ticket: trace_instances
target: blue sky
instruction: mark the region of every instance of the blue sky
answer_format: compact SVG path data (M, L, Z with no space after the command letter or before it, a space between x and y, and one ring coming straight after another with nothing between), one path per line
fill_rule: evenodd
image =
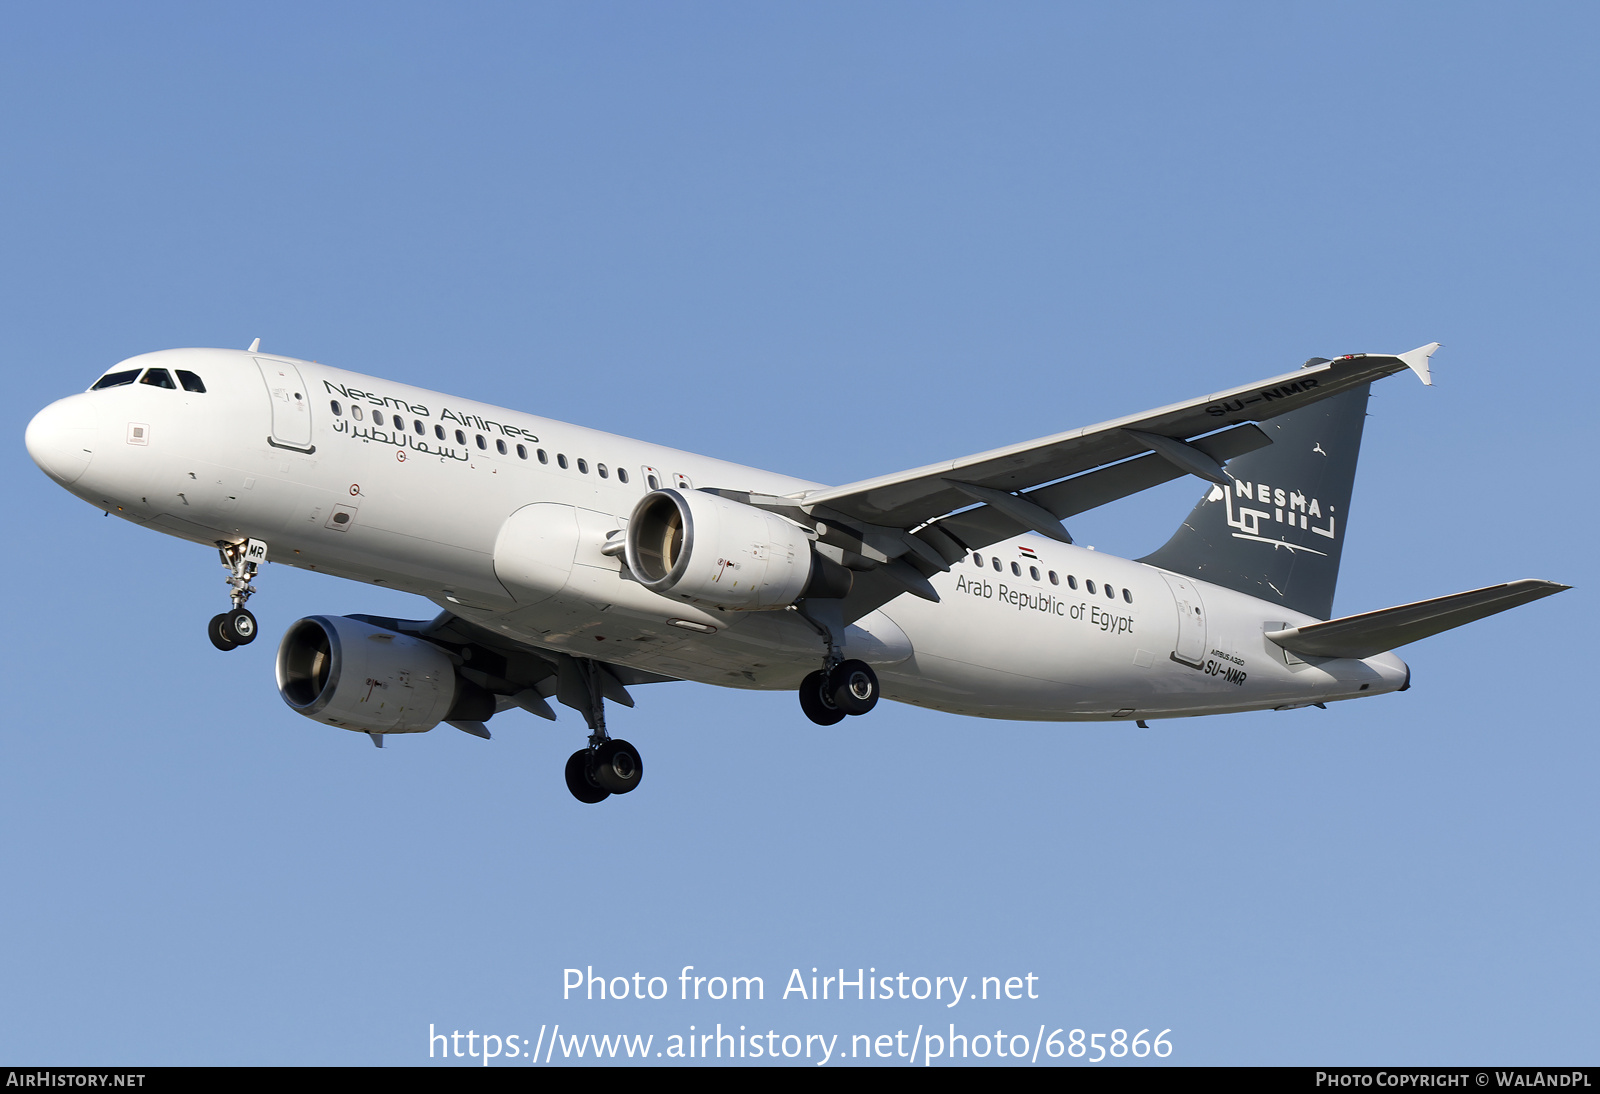
M1596 1060L1597 750L1589 687L1593 556L1596 16L1586 5L592 5L274 5L268 9L152 4L12 7L0 42L0 364L7 382L5 712L0 752L0 1059L14 1063L426 1063L428 1026L533 1038L540 1028L667 1035L715 1026L872 1035L957 1022L958 1032L1171 1029L1175 1063L1544 1063ZM843 482L1081 425L1290 369L1309 356L1442 343L1431 390L1398 376L1375 389L1336 610L1350 613L1525 576L1572 582L1574 591L1406 649L1412 691L1319 709L1129 726L992 724L890 705L827 730L806 722L792 696L652 685L611 721L650 765L639 793L592 810L572 802L560 778L582 726L502 714L488 743L445 729L385 748L297 717L275 696L270 663L282 628L306 613L432 614L423 601L269 565L254 601L265 640L224 657L206 643L204 621L225 604L221 570L209 552L108 519L54 486L26 459L21 433L34 411L133 353L184 345L243 346L258 335L266 348L828 482ZM1037 974L1038 1001L808 1004L776 998L793 967L972 977ZM689 964L707 974L763 975L769 999L751 1005L562 1001L564 967L675 977ZM1203 488L1190 480L1075 518L1077 540L1134 556L1162 543Z

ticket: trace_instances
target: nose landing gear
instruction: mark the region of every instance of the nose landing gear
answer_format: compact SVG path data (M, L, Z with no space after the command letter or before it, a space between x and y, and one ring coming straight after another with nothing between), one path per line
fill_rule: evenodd
M256 590L251 581L266 558L267 544L263 541L252 539L243 544L218 544L223 565L230 571L226 582L231 588L232 610L213 617L208 624L208 636L214 646L220 650L227 651L252 642L258 634L257 620L243 605Z

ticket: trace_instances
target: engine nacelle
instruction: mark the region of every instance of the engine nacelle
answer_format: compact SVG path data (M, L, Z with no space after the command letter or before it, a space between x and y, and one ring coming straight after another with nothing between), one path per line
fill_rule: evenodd
M424 641L347 617L312 616L299 620L288 629L280 645L275 666L280 695L294 711L321 723L361 732L388 733L427 732L446 719L481 721L494 714L495 701L487 691L458 677L452 659L438 647Z
M733 610L759 610L783 608L806 596L843 597L850 589L852 574L840 564L818 554L806 532L793 523L761 509L704 492L663 489L646 494L636 505L629 522L625 547L628 566L641 585L653 592Z

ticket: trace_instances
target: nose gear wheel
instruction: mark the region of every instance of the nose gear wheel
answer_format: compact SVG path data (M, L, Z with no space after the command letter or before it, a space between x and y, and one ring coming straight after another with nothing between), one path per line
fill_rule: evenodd
M258 632L257 621L251 612L242 608L237 608L213 617L208 626L208 635L213 643L218 649L226 651L253 642Z

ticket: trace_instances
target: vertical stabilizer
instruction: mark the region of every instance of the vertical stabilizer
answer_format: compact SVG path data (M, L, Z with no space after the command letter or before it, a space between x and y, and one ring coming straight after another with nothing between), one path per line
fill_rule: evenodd
M1370 388L1364 385L1302 409L1259 424L1274 444L1231 460L1225 469L1230 485L1213 485L1168 542L1141 562L1251 595L1321 619L1330 618Z

